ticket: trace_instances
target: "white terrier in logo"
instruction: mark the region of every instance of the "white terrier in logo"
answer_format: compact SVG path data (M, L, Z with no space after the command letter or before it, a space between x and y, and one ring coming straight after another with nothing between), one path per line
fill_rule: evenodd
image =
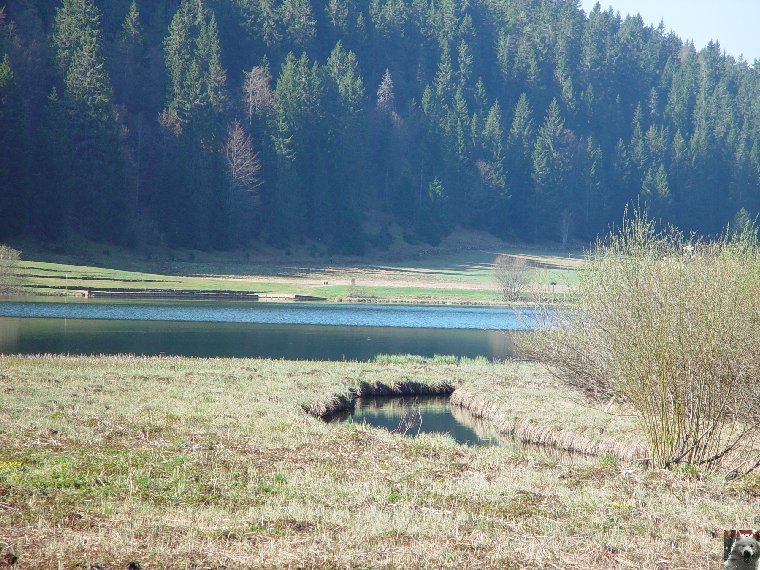
M743 535L739 534L735 538L727 559L724 563L724 570L758 570L758 560L760 560L760 543L756 535Z

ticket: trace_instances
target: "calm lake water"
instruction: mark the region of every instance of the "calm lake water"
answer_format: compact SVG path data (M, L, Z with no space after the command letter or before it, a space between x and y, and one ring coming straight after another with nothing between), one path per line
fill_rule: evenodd
M380 354L418 354L424 356L439 354L496 359L506 358L514 354L511 336L502 331L527 329L530 315L506 308L332 304L326 303L280 303L205 301L126 301L70 300L66 302L36 301L0 302L0 354L54 353L99 354L131 353L149 355L160 354L211 357L259 357L316 360L369 360Z
M499 445L498 435L487 422L475 417L463 408L450 406L448 396L427 396L425 397L390 397L358 398L353 411L338 415L328 420L332 423L351 421L357 423L364 423L408 436L415 436L421 433L435 433L448 434L460 444L473 445Z

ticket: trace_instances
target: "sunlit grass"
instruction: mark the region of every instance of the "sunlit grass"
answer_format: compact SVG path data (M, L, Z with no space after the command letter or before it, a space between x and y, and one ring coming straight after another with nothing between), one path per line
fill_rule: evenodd
M452 385L466 388L475 399L494 404L493 414L524 420L547 431L574 430L591 437L636 438L638 431L623 413L593 408L529 364L448 358L386 357L367 363L297 362L243 359L114 357L0 357L0 549L14 551L22 568L90 566L98 561L119 568L134 560L146 567L262 567L466 567L523 568L654 567L666 559L672 568L717 566L721 548L712 531L751 522L759 507L760 487L754 478L728 485L708 476L645 469L607 455L581 463L567 463L539 451L512 447L470 448L459 446L446 436L425 435L413 440L356 424L329 425L304 410L325 409L326 402L364 386L390 386L413 382L428 386ZM688 534L689 549L674 548Z
M493 276L492 263L498 253L483 251L466 251L392 263L364 260L359 264L344 264L323 260L308 263L223 261L215 262L206 259L182 258L175 261L141 260L125 253L93 256L89 265L26 260L20 262L18 271L23 280L25 294L37 295L76 295L85 290L117 289L208 292L223 291L257 293L263 296L288 296L301 295L321 297L334 301L453 303L495 304L503 301ZM530 301L535 292L550 293L562 297L566 288L576 281L577 260L553 257L549 255L533 255L527 257L531 265L526 290L519 301Z

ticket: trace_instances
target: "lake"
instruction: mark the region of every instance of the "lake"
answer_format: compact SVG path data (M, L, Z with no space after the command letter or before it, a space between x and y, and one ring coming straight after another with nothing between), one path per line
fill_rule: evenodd
M36 353L177 355L205 357L257 357L314 360L369 360L380 354L454 355L464 357L508 358L513 354L512 338L504 332L529 329L530 312L498 307L469 307L437 306L201 301L125 301L81 299L62 301L33 300L0 302L0 354L32 354Z

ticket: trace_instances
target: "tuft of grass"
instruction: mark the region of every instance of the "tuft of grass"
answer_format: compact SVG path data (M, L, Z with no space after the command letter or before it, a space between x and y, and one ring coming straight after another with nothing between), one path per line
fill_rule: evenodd
M419 364L424 364L429 360L422 356L407 354L380 354L374 357L374 362L385 364L408 364L412 363Z

